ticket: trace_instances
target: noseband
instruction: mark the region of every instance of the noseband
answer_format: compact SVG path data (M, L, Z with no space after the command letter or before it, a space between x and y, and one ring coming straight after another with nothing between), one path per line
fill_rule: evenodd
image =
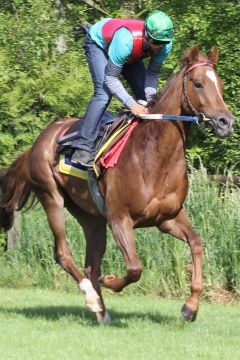
M190 100L188 96L187 89L188 74L195 68L199 66L209 66L213 68L214 68L214 65L210 63L205 62L201 63L194 64L185 70L184 74L183 83L183 94L184 102L185 100L195 115L198 117L198 121L202 122L204 121L208 121L212 120L210 118L206 118L204 114L203 113L199 113L195 107L193 105Z

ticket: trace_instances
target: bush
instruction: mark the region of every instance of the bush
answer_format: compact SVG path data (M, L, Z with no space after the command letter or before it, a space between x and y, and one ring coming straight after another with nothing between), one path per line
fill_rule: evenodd
M128 10L123 2L103 0L101 6L92 2L41 0L1 1L0 14L0 146L1 165L9 164L12 158L30 146L41 131L51 122L59 118L69 116L82 116L92 92L92 86L84 55L81 48L82 40L74 42L72 36L72 28L79 23L93 23L106 13L115 16L128 16L145 18L147 12L160 6L158 1L132 1ZM173 50L163 67L159 86L160 90L172 72L178 70L178 65L184 50L198 43L203 51L209 51L213 45L218 45L220 52L220 59L217 71L225 81L225 95L226 101L237 120L240 113L239 90L240 86L239 63L240 46L238 32L240 17L240 1L206 0L199 2L192 0L185 2L179 0L161 2L161 10L165 11L173 18L175 26L175 38ZM238 141L240 133L238 122L235 123L235 131L231 137L223 140L204 136L197 128L192 132L189 153L196 166L200 165L197 160L200 154L205 166L213 173L218 169L231 168L236 174L239 170L239 150ZM118 101L113 101L110 108L114 113L122 107ZM59 42L63 43L59 49Z

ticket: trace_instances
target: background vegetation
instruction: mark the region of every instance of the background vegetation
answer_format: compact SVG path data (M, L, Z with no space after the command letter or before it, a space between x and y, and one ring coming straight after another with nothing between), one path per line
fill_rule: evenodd
M207 52L216 43L220 51L220 59L217 71L225 79L225 99L238 120L240 109L239 95L240 83L239 67L240 61L239 25L240 19L240 2L219 0L203 1L190 0L186 1L178 0L165 1L145 0L124 1L100 0L0 0L0 165L6 165L20 152L31 145L42 129L54 120L63 117L83 114L92 91L92 87L84 55L81 46L82 40L75 42L72 35L72 28L79 23L93 23L105 16L123 16L144 18L150 10L158 8L168 13L175 22L175 38L173 50L164 65L159 85L160 89L172 72L179 69L178 64L185 49L197 43ZM198 166L197 155L201 155L204 164L212 173L227 166L237 173L239 169L239 151L238 140L240 132L238 121L236 122L235 131L230 139L222 140L211 137L205 137L198 129L194 129L190 144L189 154ZM115 112L121 109L121 104L114 100L110 109Z

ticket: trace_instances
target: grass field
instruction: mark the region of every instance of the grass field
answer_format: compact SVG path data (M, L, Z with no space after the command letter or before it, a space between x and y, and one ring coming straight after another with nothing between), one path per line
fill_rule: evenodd
M203 303L196 322L192 323L184 322L179 316L182 301L169 300L152 297L131 295L127 294L112 295L105 293L106 303L112 318L112 323L108 325L98 325L95 321L94 315L85 309L83 297L79 294L45 290L15 289L0 288L0 359L9 360L57 360L91 360L130 360L171 359L180 360L197 359L236 360L240 359L240 305L224 305Z

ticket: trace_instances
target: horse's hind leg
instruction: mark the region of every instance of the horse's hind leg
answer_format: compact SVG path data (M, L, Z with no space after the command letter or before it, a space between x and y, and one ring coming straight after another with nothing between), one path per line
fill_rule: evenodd
M199 306L199 298L203 288L202 279L202 241L198 234L193 230L183 208L179 213L175 219L171 220L164 221L159 225L159 229L164 232L168 233L181 240L186 241L189 245L191 249L193 265L192 270L191 292L191 296L186 302L182 309L182 314L185 319L189 321L194 321L196 318Z
M126 286L132 283L136 282L140 279L142 271L142 266L136 250L136 247L132 222L129 218L125 217L121 219L119 218L111 219L110 224L114 238L124 257L127 269L127 275L121 278L117 278L114 276L109 276L109 275L102 277L101 281L104 286L113 290L119 292Z
M85 235L86 241L86 250L85 269L84 271L86 276L91 282L93 287L101 299L101 303L102 311L96 312L97 320L100 322L109 322L110 318L106 310L103 299L99 282L99 280L101 273L101 261L106 249L106 220L103 218L97 218L91 215L84 212L79 212L79 208L72 204L66 204L66 205L71 214L76 218L82 227Z
M96 314L98 321L103 322L109 322L110 318L106 309L103 301L99 279L101 275L101 264L102 258L105 252L106 246L106 223L104 219L104 221L95 219L93 222L90 218L86 220L84 225L82 224L85 235L87 242L86 250L85 269L85 275L90 278L94 288L97 292L102 300L103 310L101 313Z
M42 204L47 216L49 224L54 235L55 243L55 258L56 260L66 272L70 274L77 283L81 291L85 293L87 306L94 312L101 312L102 310L100 298L96 292L93 288L91 282L84 277L79 270L75 264L73 260L71 252L67 243L66 236L65 222L64 215L64 201L63 197L57 189L51 189L51 192L41 192L35 191L38 197Z

